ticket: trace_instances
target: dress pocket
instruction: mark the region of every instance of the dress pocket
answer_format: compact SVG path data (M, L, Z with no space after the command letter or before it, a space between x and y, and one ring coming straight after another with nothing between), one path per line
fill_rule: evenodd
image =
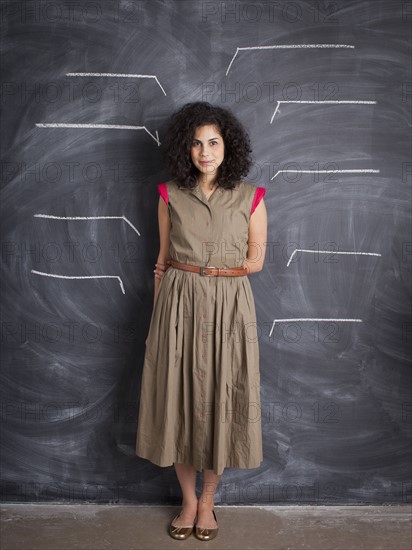
M178 302L177 307L177 311L175 323L175 366L179 365L181 361L183 353L183 332L184 326L183 307L182 303Z

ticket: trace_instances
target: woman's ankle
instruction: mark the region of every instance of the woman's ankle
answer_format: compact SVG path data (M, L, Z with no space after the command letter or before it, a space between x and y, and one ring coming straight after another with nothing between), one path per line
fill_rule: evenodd
M213 510L214 508L214 500L211 499L210 496L209 497L202 500L201 496L200 498L199 496L198 503L198 509L209 509Z
M193 507L197 507L198 503L198 499L197 496L193 496L195 497L187 497L182 499L182 507L184 506Z

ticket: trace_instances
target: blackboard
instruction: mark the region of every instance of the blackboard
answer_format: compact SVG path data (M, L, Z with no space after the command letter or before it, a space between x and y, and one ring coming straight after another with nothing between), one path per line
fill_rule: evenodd
M371 1L293 2L99 1L79 3L32 1L1 2L2 106L2 500L11 501L179 503L181 495L173 467L163 469L135 456L134 446L144 345L153 303L153 266L158 254L157 184L169 180L161 145L167 117L186 102L203 100L230 108L249 130L255 162L247 180L267 189L268 245L264 270L251 276L259 328L264 463L254 470L225 469L215 501L223 504L390 503L411 502L410 462L412 429L410 279L412 250L410 214L411 142L410 2Z

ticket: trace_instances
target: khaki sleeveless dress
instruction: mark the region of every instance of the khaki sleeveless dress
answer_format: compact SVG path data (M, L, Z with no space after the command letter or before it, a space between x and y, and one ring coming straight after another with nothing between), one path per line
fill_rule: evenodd
M169 267L160 282L156 301L154 305L148 335L142 377L136 444L136 455L163 467L179 463L192 465L199 471L210 469L220 476L225 468L258 468L263 460L262 443L258 330L254 300L248 276L206 276ZM247 256L248 227L250 216L266 190L241 180L233 191L217 187L208 199L198 185L193 189L185 189L172 180L157 186L167 205L171 223L169 254L171 258L183 263L221 267L242 267Z

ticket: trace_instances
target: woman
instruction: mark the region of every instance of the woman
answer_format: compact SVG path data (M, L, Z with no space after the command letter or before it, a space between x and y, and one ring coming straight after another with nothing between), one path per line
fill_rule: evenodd
M185 539L194 531L200 540L210 540L218 534L218 523L214 510L214 495L224 467L257 468L262 461L259 353L255 306L248 275L260 271L264 263L267 232L267 215L263 197L266 190L240 179L248 174L251 164L249 136L241 124L230 111L204 102L194 102L184 106L170 118L165 141L169 171L173 179L158 185L159 197L158 210L160 249L156 264L154 306L148 334L142 379L136 446L136 454L160 466L174 465L183 496L181 513L169 524L169 534L175 539ZM203 471L203 485L199 500L196 495L196 471Z

